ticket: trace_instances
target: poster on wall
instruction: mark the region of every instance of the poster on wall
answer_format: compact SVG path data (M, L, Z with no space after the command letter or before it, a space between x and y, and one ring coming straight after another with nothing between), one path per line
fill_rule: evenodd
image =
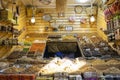
M65 29L67 31L73 31L73 26L66 26Z

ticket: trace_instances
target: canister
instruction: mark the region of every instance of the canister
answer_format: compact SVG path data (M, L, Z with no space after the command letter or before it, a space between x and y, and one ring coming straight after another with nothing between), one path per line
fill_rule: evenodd
M36 80L53 80L53 77L49 77L45 76L43 77L42 75L41 77L37 77Z
M69 75L69 80L82 80L82 76L80 75Z

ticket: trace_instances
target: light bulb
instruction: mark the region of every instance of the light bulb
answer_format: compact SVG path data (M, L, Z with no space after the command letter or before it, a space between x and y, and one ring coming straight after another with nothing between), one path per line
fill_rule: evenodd
M88 1L89 0L76 0L76 2L84 3Z
M90 22L94 22L95 21L95 17L93 16L90 17Z
M34 15L31 19L31 23L35 23L35 18Z

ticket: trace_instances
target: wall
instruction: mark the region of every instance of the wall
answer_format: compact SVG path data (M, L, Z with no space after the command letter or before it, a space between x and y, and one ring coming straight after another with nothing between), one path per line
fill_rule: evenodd
M19 42L21 42L26 34L26 30L25 32L26 26L26 12L25 14L26 10L25 7L21 1L22 0L18 0L19 10L20 12L18 18L18 25L13 27L17 28L19 31L23 31L22 32L18 38L19 40Z
M15 28L19 30L20 32L22 29L22 32L18 38L20 43L22 41L26 33L23 29L26 27L26 20L25 7L21 1L22 0L16 0L19 2L17 2L19 6L20 16L19 14L18 21L18 25L12 26ZM10 54L11 50L12 52L16 46L11 46L13 47L7 46L0 46L0 57L4 57L3 58ZM8 18L11 22L13 14L12 13L12 6L11 2L8 6ZM0 31L0 35L3 34L3 35L6 34L4 37L4 38L8 38L6 37L11 34L7 33L7 34L3 32L1 33ZM9 37L12 37L12 33L11 36Z
M21 41L24 37L26 33L25 28L26 30L26 8L22 2L21 0L17 0L16 3L17 4L11 4L11 2L8 6L9 10L8 8L8 19L14 23L16 25L12 26L20 31L22 31L21 35L18 37L19 41ZM13 21L13 12L16 11L16 5L18 5L19 9L19 13L17 21L17 25L16 23L14 19Z
M36 20L35 24L31 24L30 21L30 19L32 15L31 12L32 14L32 9L31 11L29 7L27 10L28 15L27 13L27 20L25 21L27 21L26 25L27 23L27 29L26 27L28 35L30 33L73 33L88 32L93 32L97 30L96 23L94 23L90 25L89 21L88 22L84 24L80 23L80 20L81 16L85 17L85 16L81 14L75 14L74 10L74 8L68 8L66 12L65 11L65 16L63 17L58 17L58 13L57 15L55 8L43 9L45 11L42 13L41 14L40 9L36 10L36 14L35 16ZM51 26L52 24L54 25L54 23L50 23L43 20L43 18L42 18L44 14L50 14L52 16L52 20L56 20L56 25L57 27L62 24L63 26L64 24L63 28L58 28L58 31L54 31L50 30L55 26ZM74 16L74 13L76 17L76 18L75 22L69 22L69 20L68 20L70 16ZM73 31L68 32L68 31L65 30L66 25L67 26L73 26ZM47 31L44 29L47 27L49 27L49 30ZM89 19L87 15L86 19L89 20Z
M98 11L97 20L97 31L100 36L105 40L107 41L107 37L104 33L104 32L102 31L107 29L106 21L105 23L105 18L103 10L102 11L99 7Z

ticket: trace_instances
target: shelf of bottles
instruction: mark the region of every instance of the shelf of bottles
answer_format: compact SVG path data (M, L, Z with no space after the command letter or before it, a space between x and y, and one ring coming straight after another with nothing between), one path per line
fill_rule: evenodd
M5 21L7 20L3 21L4 20L0 21L0 46L4 46L5 45L9 46L18 45L18 41L17 37L19 36L20 32L21 31L16 30L18 29L13 28L13 24L11 23L9 22L11 21Z
M108 37L108 41L112 41L119 40L120 38L120 1L119 0L115 0L117 1L115 2L111 5L107 7L104 11L105 18L107 25L107 29L106 33Z

